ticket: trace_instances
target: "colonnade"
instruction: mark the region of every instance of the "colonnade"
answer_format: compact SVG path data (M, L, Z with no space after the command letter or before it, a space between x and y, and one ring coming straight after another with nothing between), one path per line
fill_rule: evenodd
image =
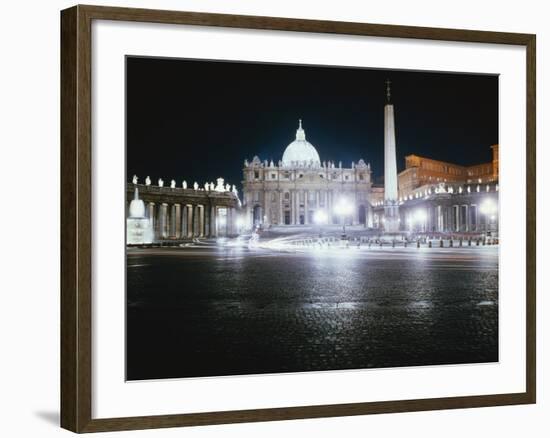
M169 203L162 202L158 203L154 202L146 202L146 216L151 220L155 240L180 239L198 237L207 237L228 236L236 233L236 213L234 207L214 206L210 206L203 204Z
M404 228L408 231L443 232L483 232L492 231L498 229L498 215L490 216L481 212L478 204L473 204L466 203L462 204L444 204L434 205L430 204L404 209L400 209L401 217L401 221L405 224Z

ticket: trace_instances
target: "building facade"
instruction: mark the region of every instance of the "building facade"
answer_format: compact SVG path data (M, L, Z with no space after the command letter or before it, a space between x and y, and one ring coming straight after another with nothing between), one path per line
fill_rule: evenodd
M499 221L498 210L499 193L498 177L499 145L492 145L492 158L490 162L472 166L464 166L413 155L406 156L406 169L398 175L399 197L399 230L404 231L435 233L482 233L498 234ZM385 229L385 218L384 203L379 199L374 202L374 228Z
M281 160L276 164L272 161L261 160L256 155L251 161L245 160L243 171L243 207L245 224L250 228L260 226L264 227L277 226L305 226L314 224L317 211L323 211L327 224L341 224L343 220L352 225L372 226L371 179L371 167L361 158L357 163L352 162L350 167L343 167L341 162L337 164L332 161L321 161L318 153L314 146L306 140L306 136L300 120L295 140L287 146ZM337 214L335 205L343 200L352 206L352 213L344 217Z
M499 144L491 145L492 153L492 160L489 162L471 166L464 166L414 155L409 155L405 157L405 170L398 174L399 196L401 199L405 199L420 187L430 185L441 183L451 183L478 184L497 182L499 176L498 172L499 160Z

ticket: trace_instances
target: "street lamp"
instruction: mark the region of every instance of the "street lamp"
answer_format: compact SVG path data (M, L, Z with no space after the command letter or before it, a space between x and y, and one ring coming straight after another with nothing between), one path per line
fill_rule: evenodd
M414 221L420 229L420 231L424 231L427 217L425 210L421 209L419 209L414 212L414 216L413 217Z
M343 227L343 233L342 238L346 240L345 220L346 216L350 215L351 214L353 209L353 205L346 199L345 198L341 198L335 206L335 210L336 214L340 215L342 219Z
M316 210L313 217L314 221L318 226L319 224L319 237L321 237L322 233L322 225L327 223L328 217L325 211L323 210Z
M481 204L479 209L482 214L486 216L486 222L485 227L487 233L488 229L490 222L495 221L497 210L498 210L496 202L490 198L486 198Z

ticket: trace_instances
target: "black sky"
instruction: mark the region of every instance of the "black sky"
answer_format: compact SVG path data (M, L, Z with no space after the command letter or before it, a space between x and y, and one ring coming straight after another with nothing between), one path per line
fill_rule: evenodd
M498 143L498 76L457 74L315 66L308 66L127 57L127 175L137 174L142 182L148 174L154 182L161 176L166 182L173 178L180 184L184 178L191 184L196 180L201 184L221 176L240 187L243 161L257 155L262 159L279 161L287 145L294 140L298 119L302 118L307 138L317 149L322 160L342 161L346 167L362 158L371 164L376 181L383 177L383 107L385 103L385 79L392 80L392 101L395 107L398 171L404 167L404 156L412 153L465 165L487 162L491 160L490 145Z

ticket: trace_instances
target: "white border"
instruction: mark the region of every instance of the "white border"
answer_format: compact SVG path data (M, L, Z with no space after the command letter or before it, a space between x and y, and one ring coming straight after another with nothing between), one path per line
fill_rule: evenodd
M525 208L526 204L525 101L525 48L513 46L364 37L269 31L213 28L172 25L101 21L95 20L92 25L92 63L93 249L92 394L94 418L164 414L437 397L525 392ZM172 380L124 383L124 370L125 256L122 188L125 184L124 125L124 57L129 55L238 60L447 71L461 71L500 74L500 223L501 243L499 311L500 319L500 362L495 364L400 368L391 369Z

